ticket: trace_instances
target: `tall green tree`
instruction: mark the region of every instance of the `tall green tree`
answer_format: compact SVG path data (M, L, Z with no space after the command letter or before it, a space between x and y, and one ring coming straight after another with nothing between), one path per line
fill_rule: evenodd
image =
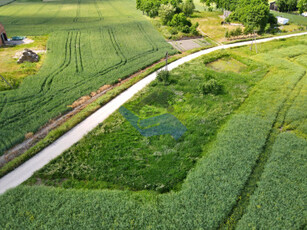
M278 10L282 12L286 12L295 11L297 9L298 1L296 0L277 0L276 5L277 3L278 9Z
M193 15L191 14L194 12L195 6L193 2L193 0L186 0L182 5L182 12L187 16Z
M268 2L267 0L239 0L239 1L232 17L243 23L246 26L252 29L253 30L258 30L262 31L265 27L269 21L270 14Z
M301 14L306 11L307 11L307 0L299 0L298 3L297 7L300 13Z
M176 11L175 7L171 4L170 3L166 4L162 4L159 9L159 16L161 20L162 24L166 25L169 21L171 21Z

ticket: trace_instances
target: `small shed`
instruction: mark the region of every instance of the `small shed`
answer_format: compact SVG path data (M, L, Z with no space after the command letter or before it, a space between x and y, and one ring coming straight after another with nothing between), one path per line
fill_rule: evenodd
M278 7L276 3L276 1L272 1L274 2L270 2L270 10L278 11Z
M0 46L4 45L5 43L8 39L7 40L7 35L3 25L0 23Z
M288 23L289 23L289 19L279 16L278 15L277 20L278 24L284 25Z

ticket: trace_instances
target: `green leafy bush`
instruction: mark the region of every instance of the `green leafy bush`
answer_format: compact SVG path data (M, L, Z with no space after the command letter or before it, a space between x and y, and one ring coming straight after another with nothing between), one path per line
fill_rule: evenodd
M172 19L169 23L170 26L178 27L182 28L186 26L190 27L192 25L191 21L187 19L187 17L183 14L185 13L178 13L180 14L175 14Z
M161 70L163 71L158 72L157 78L160 82L164 82L164 84L168 84L169 83L169 79L170 75L169 71L165 70Z
M222 85L218 83L218 81L214 79L210 79L209 81L205 82L202 86L202 90L203 94L212 94L216 95L220 93L221 93L222 89Z

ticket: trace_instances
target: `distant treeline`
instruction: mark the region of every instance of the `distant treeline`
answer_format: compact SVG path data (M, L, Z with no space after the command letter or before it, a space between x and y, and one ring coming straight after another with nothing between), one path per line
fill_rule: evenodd
M183 2L182 0L136 0L137 8L147 14L148 16L153 17L159 16L162 24L168 26L172 28L172 33L175 34L179 31L186 34L194 35L198 35L197 28L199 23L193 24L187 17L191 16L195 8L193 0L187 0Z

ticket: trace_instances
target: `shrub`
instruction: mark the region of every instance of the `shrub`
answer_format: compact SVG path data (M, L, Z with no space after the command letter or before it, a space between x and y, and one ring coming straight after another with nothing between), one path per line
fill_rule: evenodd
M197 29L199 25L199 24L197 21L195 24L191 26L190 30L190 34L191 32L192 34L197 36L198 35L200 34L198 33Z
M203 94L212 94L216 95L220 93L222 90L222 85L217 82L218 81L214 79L210 79L210 80L203 84L202 88Z
M248 26L247 25L244 29L243 33L245 34L243 35L247 35L253 33L253 28Z
M186 25L187 26L181 27L180 26L180 30L185 33L190 33L190 27Z
M225 34L225 37L228 38L230 37L229 31L227 30Z
M187 19L187 17L183 14L185 13L178 13L180 14L175 14L172 19L169 23L170 26L180 27L182 28L186 26L190 27L192 25L191 21Z
M237 27L239 28L236 28L235 32L236 36L238 36L242 35L243 32L241 27Z
M175 27L169 27L169 29L168 30L171 35L175 35L178 34L178 29Z
M158 81L163 82L166 84L169 83L169 78L170 74L169 71L165 70L163 70L159 72L158 73L157 77Z

